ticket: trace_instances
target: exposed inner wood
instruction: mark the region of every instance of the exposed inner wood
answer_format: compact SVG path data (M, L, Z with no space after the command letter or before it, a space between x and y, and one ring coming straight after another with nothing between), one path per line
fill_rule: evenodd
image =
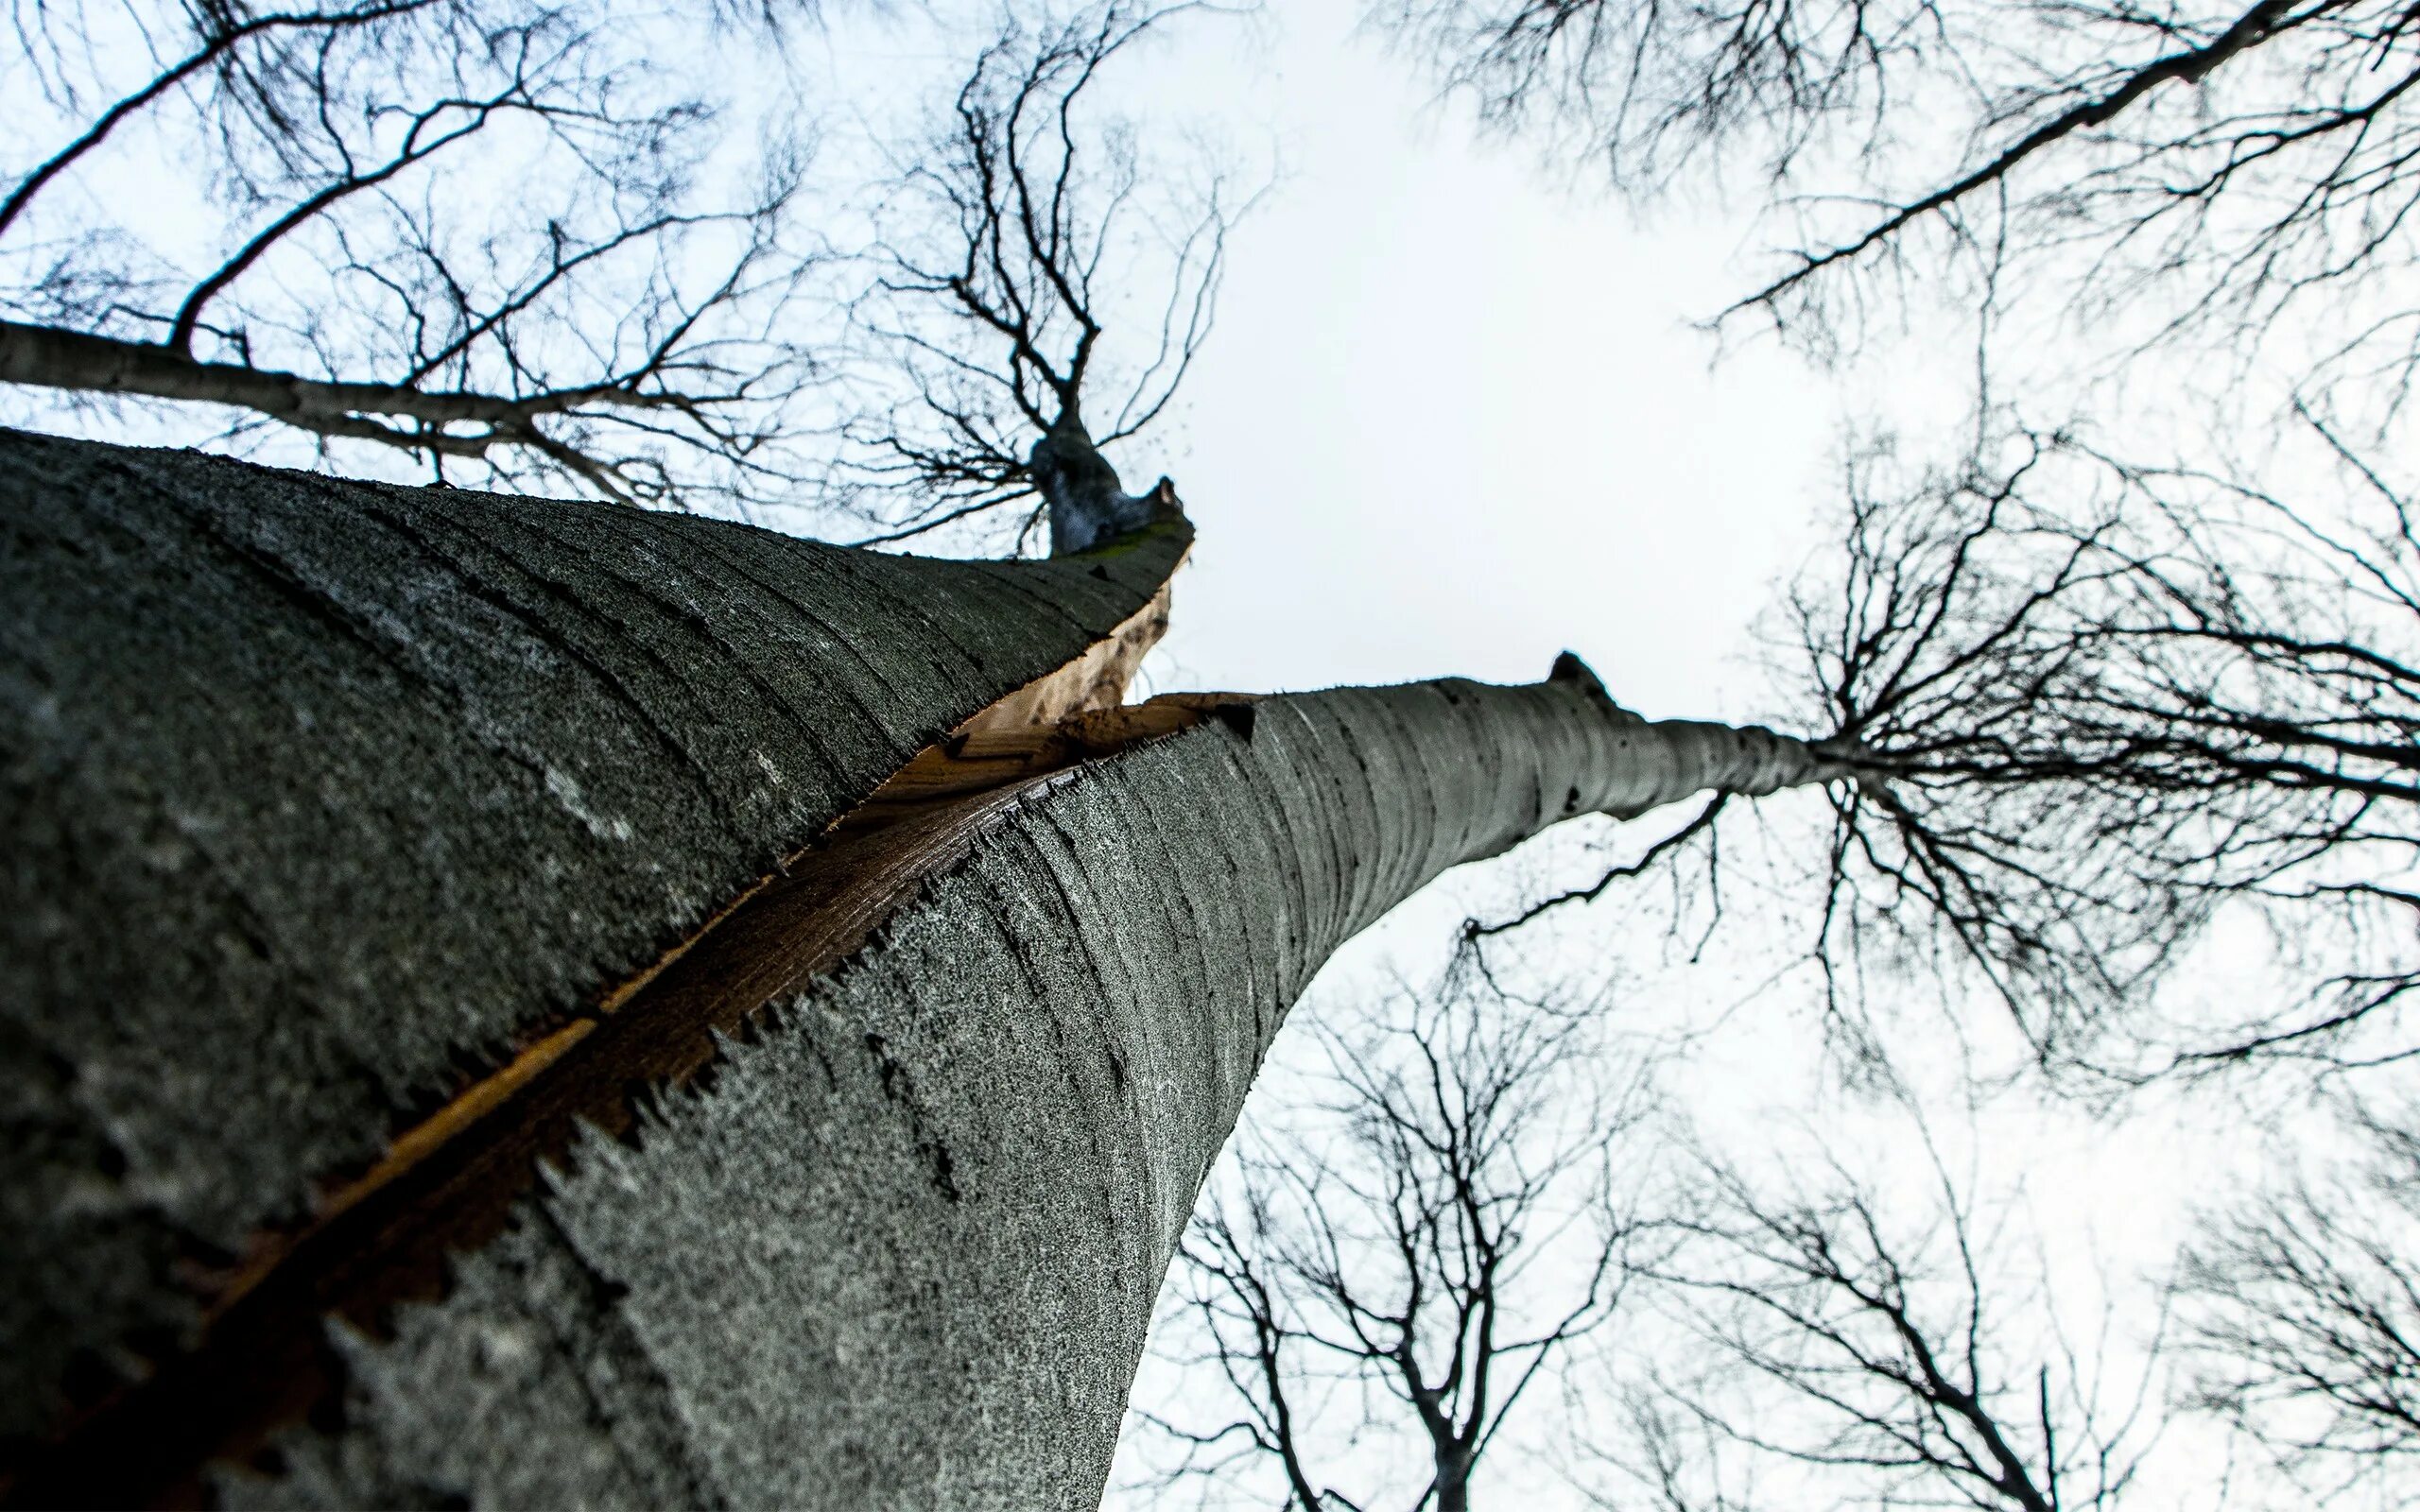
M631 1128L637 1097L693 1078L715 1058L715 1034L738 1035L755 1015L848 957L926 878L959 863L995 816L1089 760L1216 717L1248 727L1252 701L1244 696L1176 695L1128 707L1109 707L1166 615L1164 596L1062 671L1010 696L1047 720L1011 718L997 703L911 761L775 874L753 885L691 938L398 1135L380 1162L333 1189L306 1225L263 1238L252 1256L211 1297L200 1343L93 1409L7 1481L5 1499L21 1506L198 1503L209 1462L256 1454L275 1429L334 1400L341 1371L323 1332L331 1315L375 1333L395 1303L440 1295L446 1256L475 1247L503 1231L514 1201L536 1184L541 1162L564 1160L583 1122L616 1136Z
M1139 610L1069 662L987 707L959 727L959 733L1013 731L1057 724L1074 714L1089 711L1115 710L1124 703L1131 681L1143 657L1164 637L1170 621L1170 582L1163 581L1151 598Z

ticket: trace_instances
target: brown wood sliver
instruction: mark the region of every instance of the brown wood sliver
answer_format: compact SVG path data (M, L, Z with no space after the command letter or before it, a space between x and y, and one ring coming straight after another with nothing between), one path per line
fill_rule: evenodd
M1252 700L1240 696L1175 695L1127 708L1079 711L1053 724L1005 728L981 716L919 755L772 877L759 881L679 948L578 1016L556 1025L393 1141L386 1159L331 1192L306 1226L263 1237L252 1257L212 1297L199 1347L163 1361L152 1375L102 1401L9 1476L4 1497L16 1506L198 1503L207 1464L259 1453L274 1430L334 1400L341 1366L324 1337L329 1315L375 1332L395 1303L440 1296L446 1258L494 1238L544 1163L565 1159L583 1122L618 1136L632 1127L636 1098L695 1077L716 1058L715 1035L740 1035L760 1012L847 958L929 877L957 865L994 818L1088 761L1217 716L1248 731Z

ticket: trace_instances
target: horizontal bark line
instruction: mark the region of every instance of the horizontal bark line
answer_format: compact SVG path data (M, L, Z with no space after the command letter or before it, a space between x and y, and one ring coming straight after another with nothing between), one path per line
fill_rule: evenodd
M1696 720L1648 721L1639 728L1651 741L1661 764L1655 776L1643 774L1618 785L1598 810L1625 819L1706 791L1744 798L1764 797L1791 788L1857 777L1872 768L1858 757L1758 726L1734 726Z

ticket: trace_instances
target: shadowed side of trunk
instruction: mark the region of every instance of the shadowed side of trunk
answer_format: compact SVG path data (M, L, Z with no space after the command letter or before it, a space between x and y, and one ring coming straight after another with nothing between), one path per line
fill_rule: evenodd
M1751 793L1834 775L1806 747L1762 730L1641 723L1580 677L1520 689L1448 681L1275 698L1047 778L1001 810L968 854L934 871L866 947L753 1022L705 1076L645 1115L632 1142L590 1139L501 1241L460 1262L447 1298L397 1311L390 1343L340 1332L350 1380L341 1426L287 1434L271 1472L222 1478L229 1500L251 1503L679 1502L826 1507L1079 1507L1096 1503L1156 1288L1199 1189L1286 1010L1336 947L1450 865L1498 852L1563 817L1601 809L1634 812L1709 785Z
M754 886L914 755L981 710L1149 620L1185 543L1181 521L1107 551L1048 563L947 563L844 551L735 524L592 505L356 484L210 458L0 433L0 1444L13 1452L190 1346L209 1300L252 1265L262 1235L297 1224L465 1085L548 1041Z

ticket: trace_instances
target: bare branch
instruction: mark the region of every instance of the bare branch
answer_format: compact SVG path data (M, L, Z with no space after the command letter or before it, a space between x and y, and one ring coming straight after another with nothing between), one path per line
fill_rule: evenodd
M1156 494L1129 495L1099 449L1138 437L1166 413L1211 328L1228 235L1239 212L1217 174L1196 194L1169 165L1146 163L1124 122L1096 120L1090 99L1105 70L1128 50L1201 5L1132 6L1112 0L1060 25L1008 28L983 51L922 154L905 163L886 212L879 283L857 308L857 323L882 371L898 375L897 397L870 406L850 428L846 475L862 496L896 498L874 540L894 539L1045 498L1056 551L1073 551L1149 521ZM1161 290L1152 346L1123 356L1115 335L1136 290Z
M2114 1420L2100 1409L2095 1362L2079 1362L2071 1349L2033 1358L2033 1340L2057 1327L2014 1316L2026 1304L2003 1255L1986 1263L1969 1201L1935 1156L1938 1183L1921 1221L1899 1220L1878 1192L1833 1160L1824 1176L1787 1173L1787 1191L1771 1195L1733 1166L1709 1160L1702 1178L1714 1198L1692 1239L1662 1271L1704 1341L1737 1366L1737 1378L1701 1372L1668 1386L1680 1408L1723 1442L1754 1455L1804 1468L1860 1502L1962 1504L2023 1512L2113 1504L2124 1492L2152 1436L2132 1408Z
M2372 1116L2356 1119L2364 1152L2321 1180L2303 1177L2209 1215L2206 1232L2189 1247L2174 1281L2197 1379L2193 1403L2257 1438L2322 1500L2365 1481L2389 1486L2420 1456L2420 1146L2405 1115L2389 1121Z
M714 107L630 28L587 7L531 9L520 0L367 0L359 7L252 14L242 7L140 9L129 15L164 60L127 82L112 65L141 63L141 50L79 44L95 22L79 5L43 8L27 46L51 48L53 76L93 75L52 90L69 141L12 185L0 219L0 380L73 404L228 404L275 423L228 426L221 442L300 433L322 453L357 443L423 459L437 477L515 487L553 482L638 504L686 504L709 492L728 510L794 500L813 465L803 399L820 369L786 330L821 254L786 245L801 158L772 120L752 196L712 204L691 177L713 146ZM211 215L151 225L123 185L122 160L147 151L205 167ZM516 179L501 202L468 179L473 141L486 146L478 168ZM111 102L87 114L76 107L87 89Z
M2403 389L2412 369L2410 298L2395 283L2412 254L2420 129L2408 106L2420 77L2420 44L2403 0L2259 0L2248 5L2076 3L2014 10L1979 0L1798 0L1678 7L1590 0L1400 0L1385 9L1405 49L1421 56L1496 129L1533 133L1561 160L1598 159L1622 193L1649 198L1673 185L1745 178L1777 232L1771 267L1715 319L1754 311L1818 352L1830 352L1914 289L1941 292L1959 308L2031 304L2068 321L2075 337L2119 356L2192 333L2251 352L2297 308L2321 321L2321 340L2296 356L2326 384ZM2382 318L2318 297L2359 288L2386 305Z

